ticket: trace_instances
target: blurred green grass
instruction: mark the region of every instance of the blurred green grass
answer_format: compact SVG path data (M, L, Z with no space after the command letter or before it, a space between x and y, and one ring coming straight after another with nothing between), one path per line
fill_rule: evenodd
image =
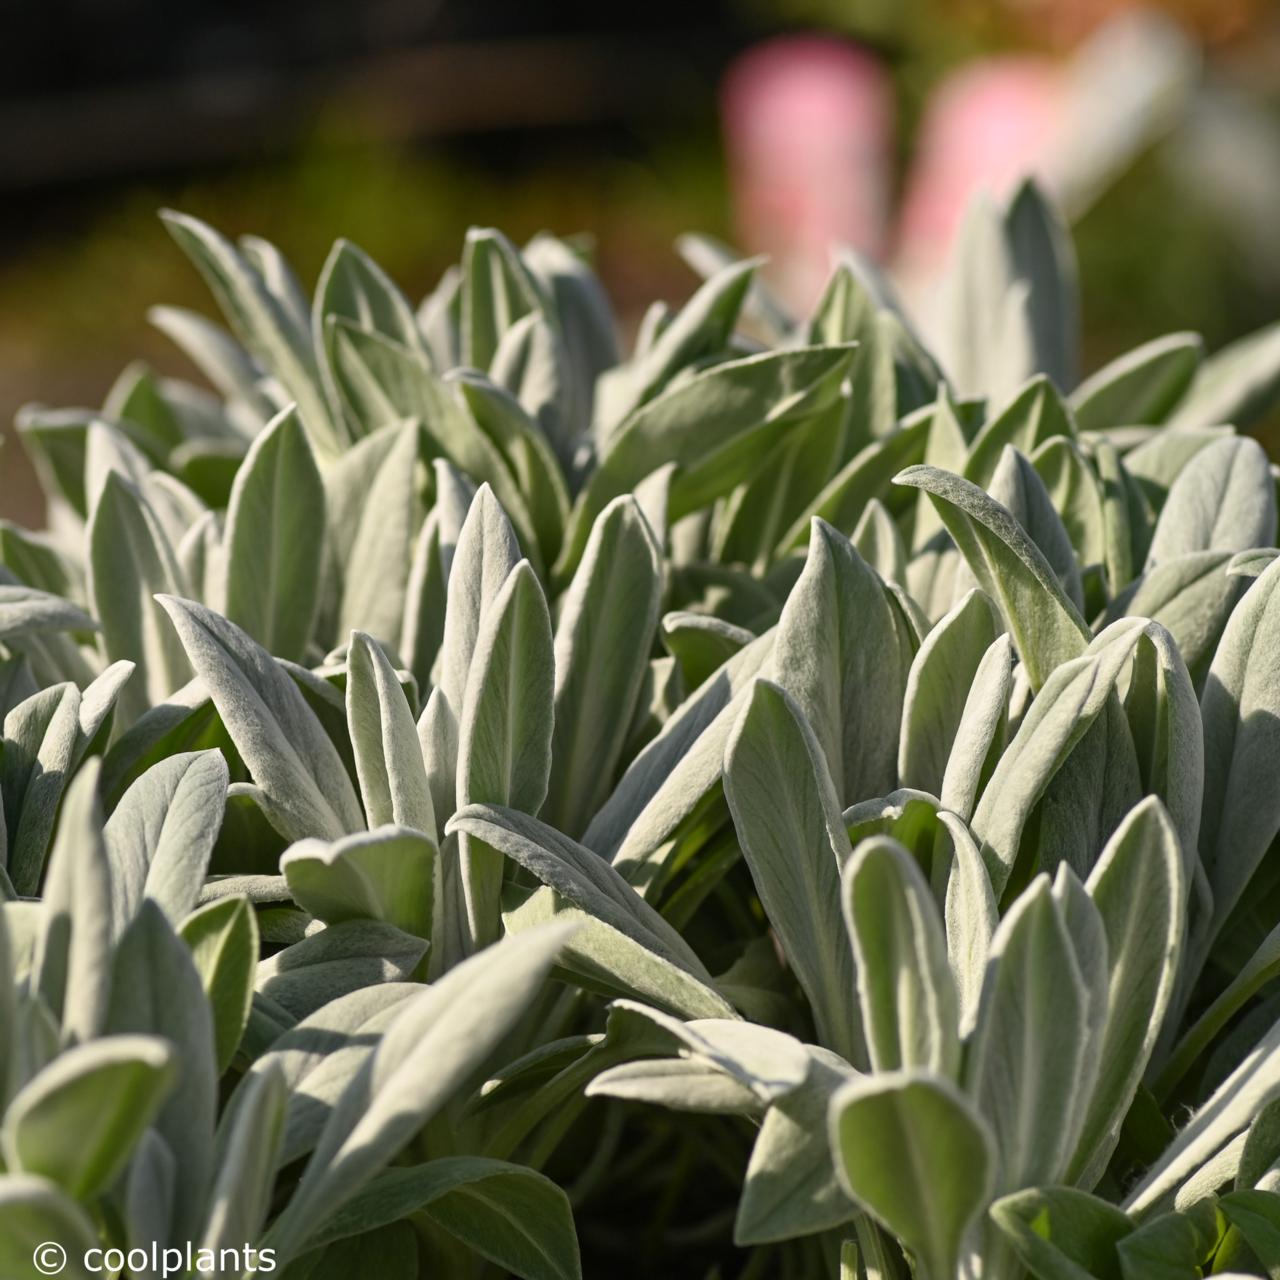
M0 268L0 418L6 434L0 513L28 521L40 520L40 498L10 426L23 403L97 406L125 364L140 358L165 373L191 376L194 370L146 321L146 309L161 302L213 313L213 302L199 277L167 236L155 212L168 205L199 216L229 235L258 234L280 245L309 289L334 239L344 235L372 254L416 302L458 256L468 225L496 225L521 242L541 230L592 235L598 263L624 319L658 296L681 300L697 282L671 248L677 235L692 227L727 235L728 197L715 134L652 143L642 153L612 156L567 145L510 166L468 159L462 149L416 150L344 135L341 125L328 124L291 158L180 181L142 183L96 197L94 207L55 212L49 233L29 236L18 254Z
M732 239L731 200L718 140L712 128L678 137L643 138L623 154L571 141L515 151L507 163L457 146L428 150L380 144L346 132L339 116L323 122L292 157L180 180L127 185L52 214L48 233L26 236L19 253L0 266L0 415L7 437L0 484L0 514L38 524L43 511L33 478L9 427L21 403L97 405L125 364L139 357L166 373L191 374L182 357L145 322L146 308L161 302L212 311L208 292L154 215L167 204L201 216L232 236L252 231L277 243L292 260L305 286L313 282L334 238L346 235L374 256L416 301L458 253L467 225L497 225L519 241L544 228L563 234L589 231L597 245L597 263L626 325L656 296L679 303L696 282L671 248L678 233L693 228ZM1176 181L1167 154L1145 156L1075 227L1082 286L1087 369L1149 338L1182 328L1203 332L1211 349L1278 316L1280 303L1267 281L1257 279L1220 225Z

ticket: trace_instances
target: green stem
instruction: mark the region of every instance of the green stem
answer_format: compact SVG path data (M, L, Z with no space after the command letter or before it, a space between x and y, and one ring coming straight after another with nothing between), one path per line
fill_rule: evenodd
M1249 961L1227 988L1221 993L1182 1038L1152 1082L1151 1090L1161 1105L1167 1102L1172 1092L1203 1052L1236 1013L1269 981L1280 974L1280 926L1276 926L1267 936Z

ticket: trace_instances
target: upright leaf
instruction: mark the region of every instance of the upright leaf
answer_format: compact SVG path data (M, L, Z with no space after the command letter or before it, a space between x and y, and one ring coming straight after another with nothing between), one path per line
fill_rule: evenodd
M596 519L611 500L633 489L639 481L667 462L676 462L681 470L673 485L670 518L674 520L729 492L737 483L750 477L780 435L835 400L852 357L851 347L815 347L766 353L718 364L674 385L625 419L608 441L598 465L578 497L556 574L564 579L576 568Z
M80 716L83 701L75 685L68 683L45 688L11 710L4 720L4 748L0 777L3 801L7 872L14 889L27 896L37 895L57 809L82 739Z
M995 1152L989 1130L954 1086L922 1072L898 1072L873 1075L846 1086L830 1102L830 1135L837 1170L847 1193L898 1237L915 1256L922 1280L947 1280L956 1275L967 1236L990 1195L995 1181Z
M390 444L367 489L359 495L360 509L355 521L349 551L342 565L343 587L337 622L340 634L362 629L388 644L399 639L405 609L412 549L425 514L420 494L419 462L420 432L418 423L410 421L393 428Z
M1078 610L1084 611L1084 604L1080 570L1073 544L1041 478L1029 460L1010 446L1006 446L989 483L990 496L1010 512L1044 555L1066 594Z
M1088 1106L1071 1173L1089 1186L1101 1175L1149 1059L1173 993L1185 924L1187 888L1183 854L1168 814L1159 801L1151 797L1134 809L1104 850L1086 886L1101 919L1106 936L1108 994L1105 1028L1098 1054L1099 1072Z
M273 294L260 275L223 236L193 217L165 210L161 216L174 239L201 273L239 339L264 366L273 372L299 406L302 421L320 455L333 456L345 444L345 433L333 420L322 395L308 332L301 328L296 317Z
M1200 851L1214 897L1213 933L1219 930L1245 891L1280 826L1280 799L1269 784L1270 764L1280 747L1280 637L1276 634L1280 621L1280 561L1275 561L1253 583L1231 615L1211 665L1201 700L1205 750L1204 796L1200 834Z
M1070 935L1052 896L1046 876L1032 882L1003 919L993 940L975 1025L965 1065L965 1089L991 1127L999 1159L996 1187L1009 1190L1061 1180L1076 1148L1081 1121L1080 1101L1088 1096L1097 1066L1098 1045L1090 1043L1088 993L1081 977Z
M1247 1128L1265 1104L1273 1100L1280 1069L1280 1027L1273 1027L1260 1038L1206 1100L1201 1103L1128 1195L1122 1207L1134 1217L1142 1218L1171 1203L1180 1185ZM1229 1181L1232 1175L1229 1169L1222 1174L1222 1182Z
M485 615L520 558L519 547L507 516L487 485L478 488L461 530L448 575L447 609L440 659L439 689L456 719L461 715L470 677L472 657Z
M898 779L901 785L941 796L953 745L960 746L958 735L986 655L998 637L998 620L990 599L974 588L929 632L912 662L905 689L898 752ZM973 754L975 744L965 743L964 748Z
M958 999L948 964L946 937L931 892L914 858L896 841L882 836L862 841L843 871L842 890L845 917L857 967L858 992L871 1067L876 1072L922 1069L943 1077L954 1077L959 1065Z
M346 714L364 811L370 829L391 823L421 831L435 843L436 819L416 728L401 683L381 647L368 634L353 632L347 652Z
M1004 449L1011 446L1028 456L1053 438L1075 438L1076 431L1067 409L1051 382L1045 376L1036 376L1018 389L998 412L993 413L974 437L964 465L964 477L982 488L989 486Z
M1044 557L1011 514L968 480L922 466L909 468L898 476L895 482L924 490L930 495L939 514L984 591L997 603L1034 689L1038 690L1056 666L1084 652L1088 629Z
M1016 735L1001 755L974 811L971 827L984 843L984 855L1000 893L1017 860L1024 829L1036 804L1076 747L1104 714L1120 715L1123 729L1127 730L1114 691L1144 633L1144 619L1123 620L1106 629L1082 656L1063 663L1050 676L1025 713Z
M277 1069L269 1069L252 1076L234 1108L229 1108L219 1135L220 1154L219 1169L212 1188L201 1248L219 1251L225 1247L236 1249L249 1240L257 1239L269 1211L276 1157L283 1134L287 1098L283 1077Z
M1036 371L1046 373L1063 392L1074 386L1078 376L1079 314L1078 285L1074 249L1063 217L1050 203L1035 180L1026 180L1016 189L1005 214L1005 231L1016 281L1025 284L1028 296L1028 319Z
M111 972L111 909L113 881L104 847L102 821L96 793L99 775L98 762L90 761L72 781L63 804L44 890L44 924L33 963L35 986L60 1021L64 1036L74 1042L89 1041L101 1033L108 1013Z
M127 790L104 827L103 834L111 867L113 932L118 938L134 918L144 895L158 903L175 927L196 904L223 819L229 770L220 751L173 754L145 771Z
M773 632L755 639L681 705L654 740L636 757L587 830L583 841L609 858L634 883L648 880L646 864L682 825L714 803L723 764L724 748L756 674L766 669L772 654Z
M795 701L779 686L759 678L726 746L724 783L738 838L764 908L813 1010L821 1042L857 1065L864 1060L863 1034L853 1004L855 964L841 917L840 871L851 852L832 782L818 739Z
M271 421L254 442L236 474L228 506L226 530L226 618L248 632L274 656L297 661L304 659L318 605L325 530L325 495L319 472L296 410L289 409Z
M192 663L208 689L227 730L265 798L269 820L287 839L315 835L333 839L364 827L364 820L343 761L296 685L272 657L241 630L212 611L196 603L167 597L161 600Z
M492 228L472 228L467 234L462 266L462 362L482 370L489 370L504 334L523 317L543 308L543 300L539 286L515 246L500 232Z
M0 1177L0 1272L17 1276L30 1274L34 1261L50 1269L49 1274L62 1274L70 1280L91 1280L91 1273L85 1268L83 1259L99 1240L96 1228L89 1215L75 1201L46 1179L35 1175L11 1173Z
M598 387L597 432L606 436L639 406L653 397L682 369L723 351L728 345L741 308L755 278L760 263L759 259L749 259L729 264L706 281L680 311L665 324L650 343L639 345L639 353L632 365L619 372L612 383Z
M809 1071L802 1084L773 1099L764 1116L752 1149L734 1223L734 1240L739 1246L772 1242L828 1230L848 1221L855 1211L839 1176L828 1132L828 1116L839 1091L854 1075L839 1055L808 1045Z
M1209 356L1200 367L1190 390L1174 411L1169 423L1180 428L1196 428L1228 423L1245 430L1267 413L1280 389L1280 324L1273 323L1230 344Z
M1266 454L1257 442L1246 437L1227 437L1208 446L1196 456L1195 465L1185 468L1172 485L1154 531L1148 556L1149 567L1195 552L1208 551L1235 552L1274 544L1277 526L1275 483Z
M623 497L607 506L596 522L582 560L560 607L555 642L555 701L551 772L544 811L546 820L572 836L581 834L612 788L657 629L661 591L660 564L652 535L633 497Z
M187 916L180 926L180 936L189 948L212 1012L217 1071L220 1077L229 1068L243 1037L251 1011L254 978L259 952L259 932L256 915L247 897L234 894L207 904Z
M915 643L894 600L874 571L864 563L847 539L820 520L815 520L805 566L783 609L775 639L776 678L794 700L816 736L840 800L846 803L888 793L896 783L897 729Z
M526 560L510 573L483 621L472 660L474 669L462 708L458 754L457 799L459 808L472 803L502 804L534 814L543 806L551 774L556 675L550 617L542 591ZM459 843L463 891L472 945L479 947L497 940L501 932L501 896L505 863L501 853L464 834Z
M109 660L127 659L135 664L135 674L120 699L121 719L128 725L150 706L161 702L190 679L191 667L154 596L177 593L181 590L181 578L172 547L149 505L129 482L113 471L107 475L88 528L89 592L95 614L102 625L103 646Z
M332 328L327 323L330 316L339 316L352 321L365 329L383 334L425 355L426 345L407 300L381 268L365 253L349 241L340 238L334 244L322 268L317 285L310 323L315 345L315 362L322 375L334 417L342 420L344 407L332 376Z
M157 905L146 901L118 944L113 961L110 1011L106 1026L109 1032L162 1037L178 1047L176 1080L154 1123L170 1150L182 1153L182 1159L175 1162L173 1229L176 1238L191 1239L200 1228L212 1165L217 1082L213 1022L198 973L187 946L178 938Z

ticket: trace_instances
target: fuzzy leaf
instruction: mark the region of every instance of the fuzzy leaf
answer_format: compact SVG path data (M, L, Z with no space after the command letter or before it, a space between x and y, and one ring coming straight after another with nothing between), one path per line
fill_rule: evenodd
M3 793L4 827L8 878L17 892L31 897L37 893L59 802L82 740L81 723L82 698L74 685L67 683L43 689L11 710L4 720L4 747L0 784Z
M0 1145L9 1168L47 1177L77 1199L90 1199L109 1187L123 1168L140 1136L161 1106L174 1081L174 1051L160 1038L144 1036L111 1036L67 1050L12 1098L0 1129Z
M1083 656L1065 662L1054 671L1025 714L1016 735L1001 756L974 812L972 828L984 843L984 855L1000 893L1017 860L1024 827L1037 801L1113 698L1115 687L1143 634L1144 620L1119 621L1100 635Z
M989 1196L994 1182L995 1158L992 1139L985 1125L954 1086L923 1073L883 1073L846 1085L832 1100L830 1110L831 1143L837 1169L847 1192L898 1237L915 1256L922 1280L947 1280L956 1274L964 1238Z
M1203 356L1203 343L1199 335L1192 333L1174 333L1147 343L1110 362L1087 379L1072 393L1071 402L1080 431L1099 430L1133 424L1158 424L1164 421L1192 383Z
M229 896L210 903L191 913L181 924L179 934L189 948L208 1000L213 1018L215 1052L219 1076L227 1070L241 1042L251 1010L254 978L259 952L259 934L256 916L248 900L240 896Z
M420 428L413 421L390 428L390 443L367 488L361 495L348 553L342 562L343 588L338 614L339 634L355 630L367 631L386 643L398 640L406 605L409 567L414 543L425 514L419 489Z
M175 927L194 906L205 879L212 851L222 824L229 770L220 751L173 754L150 768L128 788L103 829L112 875L114 933L118 937L133 919L144 895L158 902Z
M11 1173L0 1176L0 1274L22 1276L31 1275L33 1263L46 1274L60 1274L70 1280L91 1280L92 1274L84 1265L84 1255L98 1243L98 1233L88 1214L74 1200L45 1178L27 1174Z
M610 501L625 493L660 466L674 461L680 469L672 489L670 518L674 520L723 495L751 475L783 432L835 399L854 352L851 347L818 347L767 353L719 364L675 385L628 417L610 438L600 462L577 501L556 574L562 579L572 572L585 549L592 525Z
M194 217L166 210L161 215L172 237L200 271L240 341L267 368L271 370L298 404L302 421L318 453L331 456L343 447L345 434L333 422L321 392L308 332L271 291L260 273L221 235Z
M113 878L104 844L101 814L96 792L100 772L96 761L91 761L74 777L63 803L45 885L43 904L44 925L33 961L34 985L60 1020L64 1035L73 1041L87 1042L101 1033L109 1007Z
M363 814L340 756L293 681L270 655L242 631L203 605L166 596L160 601L178 633L192 663L209 690L222 721L270 807L267 816L286 839L315 835L332 839L364 827Z
M286 1257L294 1255L334 1212L358 1193L402 1148L490 1052L535 995L570 930L551 927L505 941L463 962L402 1007L373 1054L367 1058L334 1106L293 1198L265 1237Z
M542 807L551 778L556 668L549 612L540 586L526 560L513 569L486 614L479 632L459 728L457 798L459 809L469 804L500 804L532 814ZM472 947L481 947L497 940L501 933L501 896L505 862L500 852L465 833L459 843L463 892Z
M228 505L226 529L226 618L246 631L274 656L296 661L304 659L318 605L325 536L325 493L312 451L295 410L289 408L273 420L256 439L236 474Z
M1214 657L1201 700L1205 747L1204 796L1199 847L1213 894L1213 930L1215 934L1240 899L1280 826L1280 802L1268 783L1268 763L1280 747L1280 667L1276 660L1280 614L1280 564L1277 560L1253 583L1230 617Z
M423 832L431 843L435 841L436 819L416 728L400 681L381 647L368 634L353 632L347 653L346 715L365 815L371 829L391 823Z
M1083 653L1089 633L1079 613L1063 590L1046 559L1009 512L969 481L922 465L900 473L895 482L924 490L930 495L939 514L981 586L1000 609L1034 689L1039 690L1056 666Z
M1164 806L1151 797L1133 810L1104 850L1086 885L1106 932L1108 1012L1098 1057L1099 1072L1088 1107L1073 1172L1088 1171L1090 1184L1101 1173L1144 1072L1173 993L1181 952L1187 893L1183 852Z
M661 584L659 559L653 537L634 499L627 497L612 502L597 519L579 567L561 604L555 639L555 704L551 772L543 814L547 821L573 836L581 834L610 791L646 669L659 615Z
M989 598L974 588L929 632L911 664L905 691L898 754L899 785L941 796L953 747L963 748L972 762L977 744L959 741L958 736L986 658L999 633L996 615Z
M380 920L422 938L431 937L435 889L437 849L432 835L393 826L381 826L329 844L312 838L293 844L282 857L280 865L295 901L317 918L330 923L359 919Z
M160 1036L180 1047L175 1084L154 1125L171 1151L183 1152L174 1176L173 1231L176 1238L191 1239L200 1228L212 1168L217 1079L213 1020L192 955L155 903L145 900L117 946L112 967L111 1004L107 1024L108 1032Z
M1052 896L1046 876L1032 882L1002 920L994 938L965 1067L965 1088L993 1131L999 1156L996 1186L1008 1190L1060 1180L1075 1149L1082 1117L1075 1111L1088 1095L1097 1067L1098 1046L1088 1041L1088 993L1080 974L1070 936Z
M896 782L896 736L915 643L891 594L843 536L821 521L815 521L805 566L782 611L774 641L776 677L813 728L840 800L848 803L889 792Z
M710 977L688 944L606 861L539 820L502 806L476 804L459 811L450 821L449 830L467 834L513 860L571 903L709 985Z
M843 910L857 966L858 992L871 1067L876 1072L922 1069L940 1076L955 1077L959 1066L958 1000L948 963L946 937L931 892L915 860L896 840L874 836L858 845L842 873Z
M810 1066L806 1081L775 1100L767 1111L753 1145L734 1224L734 1240L739 1246L767 1243L827 1230L848 1221L855 1209L838 1177L833 1143L829 1141L827 1118L842 1087L849 1082L853 1072L836 1055L809 1045Z
M237 1106L228 1109L219 1132L219 1168L210 1195L210 1203L201 1248L215 1250L240 1247L244 1241L258 1238L269 1208L277 1153L282 1139L287 1102L283 1077L276 1068L255 1074L237 1097Z
M854 962L841 918L839 877L851 851L831 779L819 742L796 702L779 686L759 678L738 720L725 752L725 792L743 852L764 908L813 1010L821 1042L857 1065L866 1052L850 996L854 989Z
M1149 567L1195 552L1208 551L1236 552L1274 544L1277 526L1275 484L1266 454L1256 440L1230 436L1210 445L1196 456L1195 465L1185 468L1173 483L1157 523L1148 554Z
M569 1202L563 1191L539 1172L502 1161L470 1156L453 1156L414 1166L385 1170L336 1214L316 1242L325 1243L420 1213L505 1270L528 1280L574 1280L581 1275L577 1244Z
M1265 415L1273 404L1280 385L1280 324L1273 324L1237 340L1209 356L1201 366L1188 394L1179 404L1169 422L1179 428L1203 427L1226 422L1244 430Z
M254 987L297 1019L305 1018L330 1001L359 988L382 982L406 981L413 974L427 949L427 942L381 921L353 919L329 925L257 963Z
M1124 1213L1105 1201L1069 1187L1045 1187L1016 1192L997 1201L990 1209L991 1217L1037 1280L1119 1280L1116 1244L1133 1230L1133 1224Z
M172 547L152 510L140 493L114 470L108 474L90 520L88 532L89 590L94 612L101 623L103 646L109 660L125 659L135 664L136 672L123 692L120 709L123 720L129 724L150 706L161 702L190 678L191 667L176 636L165 621L155 595L178 593L182 581Z

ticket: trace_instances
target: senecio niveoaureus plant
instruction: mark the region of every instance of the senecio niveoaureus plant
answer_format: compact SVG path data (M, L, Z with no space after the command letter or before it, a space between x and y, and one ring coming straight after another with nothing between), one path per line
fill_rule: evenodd
M98 411L25 409L18 426L49 494L49 533L1 526L0 1275L182 1275L569 1280L587 1274L866 1280L1155 1280L1280 1273L1280 617L1276 475L1247 428L1280 393L1280 325L1206 358L1194 334L1158 338L1079 382L1072 250L1054 215L1030 184L1006 206L976 205L933 309L932 353L874 272L845 254L811 317L790 318L742 261L707 239L681 245L706 281L679 311L655 303L622 359L607 299L578 246L542 235L521 250L491 229L469 234L460 263L416 311L364 253L339 241L309 302L277 249L168 213L165 225L210 285L228 326L166 307L152 313L214 390L129 368Z

